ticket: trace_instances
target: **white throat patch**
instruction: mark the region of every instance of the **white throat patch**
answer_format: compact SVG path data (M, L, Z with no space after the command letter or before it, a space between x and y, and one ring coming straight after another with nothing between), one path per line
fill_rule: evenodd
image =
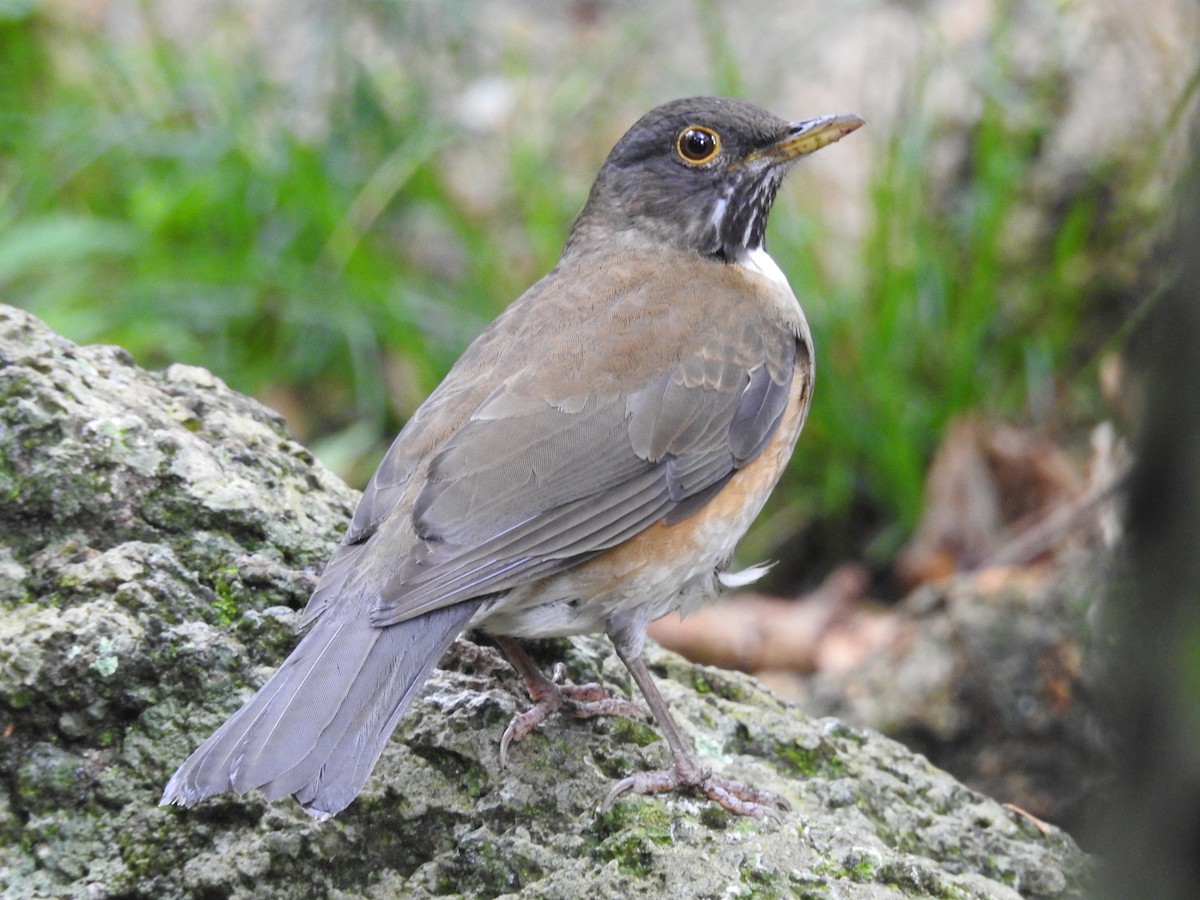
M736 262L790 291L790 286L786 277L780 268L767 251L761 246L745 252L738 257Z

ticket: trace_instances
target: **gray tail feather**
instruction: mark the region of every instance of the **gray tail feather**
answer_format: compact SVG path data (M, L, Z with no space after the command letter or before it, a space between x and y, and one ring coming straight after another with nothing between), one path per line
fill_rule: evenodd
M365 616L339 616L332 609L322 616L279 669L255 695L192 754L169 780L160 803L190 806L204 798L233 790L239 793L258 788L270 802L292 794L310 814L324 818L343 810L359 793L397 723L448 646L463 629L482 601L471 600L433 611L413 619L380 628L371 625Z

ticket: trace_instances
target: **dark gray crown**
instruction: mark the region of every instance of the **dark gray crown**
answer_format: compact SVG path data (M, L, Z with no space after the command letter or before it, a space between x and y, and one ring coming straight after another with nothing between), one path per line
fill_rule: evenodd
M662 105L647 113L618 141L598 174L587 203L572 229L568 251L581 235L598 230L639 232L651 241L729 259L762 246L769 213L789 159L765 152L793 133L796 126L744 101L725 98L689 98ZM715 135L720 145L712 158L698 164L687 159L679 150L681 138L690 128Z

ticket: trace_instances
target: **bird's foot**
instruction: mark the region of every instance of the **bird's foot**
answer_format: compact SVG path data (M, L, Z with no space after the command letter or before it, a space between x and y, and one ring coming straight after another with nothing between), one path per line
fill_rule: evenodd
M507 765L507 752L512 742L521 740L534 731L540 723L557 711L576 718L587 718L606 715L616 715L641 718L645 713L638 705L622 696L614 695L597 683L574 685L565 683L565 667L561 662L555 665L551 679L547 678L539 672L535 678L525 678L533 705L530 709L515 716L506 729L500 742L500 761L502 766Z
M758 818L769 817L778 822L783 820L782 813L791 810L790 804L784 799L741 782L716 776L693 760L679 760L669 769L658 771L637 773L621 780L610 790L601 807L602 812L607 811L624 793L647 794L677 791L705 796L733 814Z

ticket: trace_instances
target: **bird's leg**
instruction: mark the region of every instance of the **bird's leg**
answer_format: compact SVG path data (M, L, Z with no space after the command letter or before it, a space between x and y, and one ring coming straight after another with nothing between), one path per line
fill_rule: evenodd
M769 816L779 819L781 811L791 809L786 800L738 781L713 775L709 769L701 764L695 750L683 735L641 657L641 650L645 635L644 622L613 620L607 630L619 656L627 667L641 690L668 743L673 759L671 768L655 772L637 773L619 781L606 796L601 808L606 811L625 792L644 794L681 790L702 794L732 813L757 817Z
M565 667L561 662L556 664L552 678L547 678L529 657L517 640L504 636L495 636L496 642L524 681L533 704L529 710L514 717L503 734L500 746L500 765L506 765L508 748L513 741L522 739L527 736L552 713L559 711L576 718L588 718L603 715L619 715L629 717L640 717L644 714L640 707L624 697L614 696L597 683L578 685L565 684Z

